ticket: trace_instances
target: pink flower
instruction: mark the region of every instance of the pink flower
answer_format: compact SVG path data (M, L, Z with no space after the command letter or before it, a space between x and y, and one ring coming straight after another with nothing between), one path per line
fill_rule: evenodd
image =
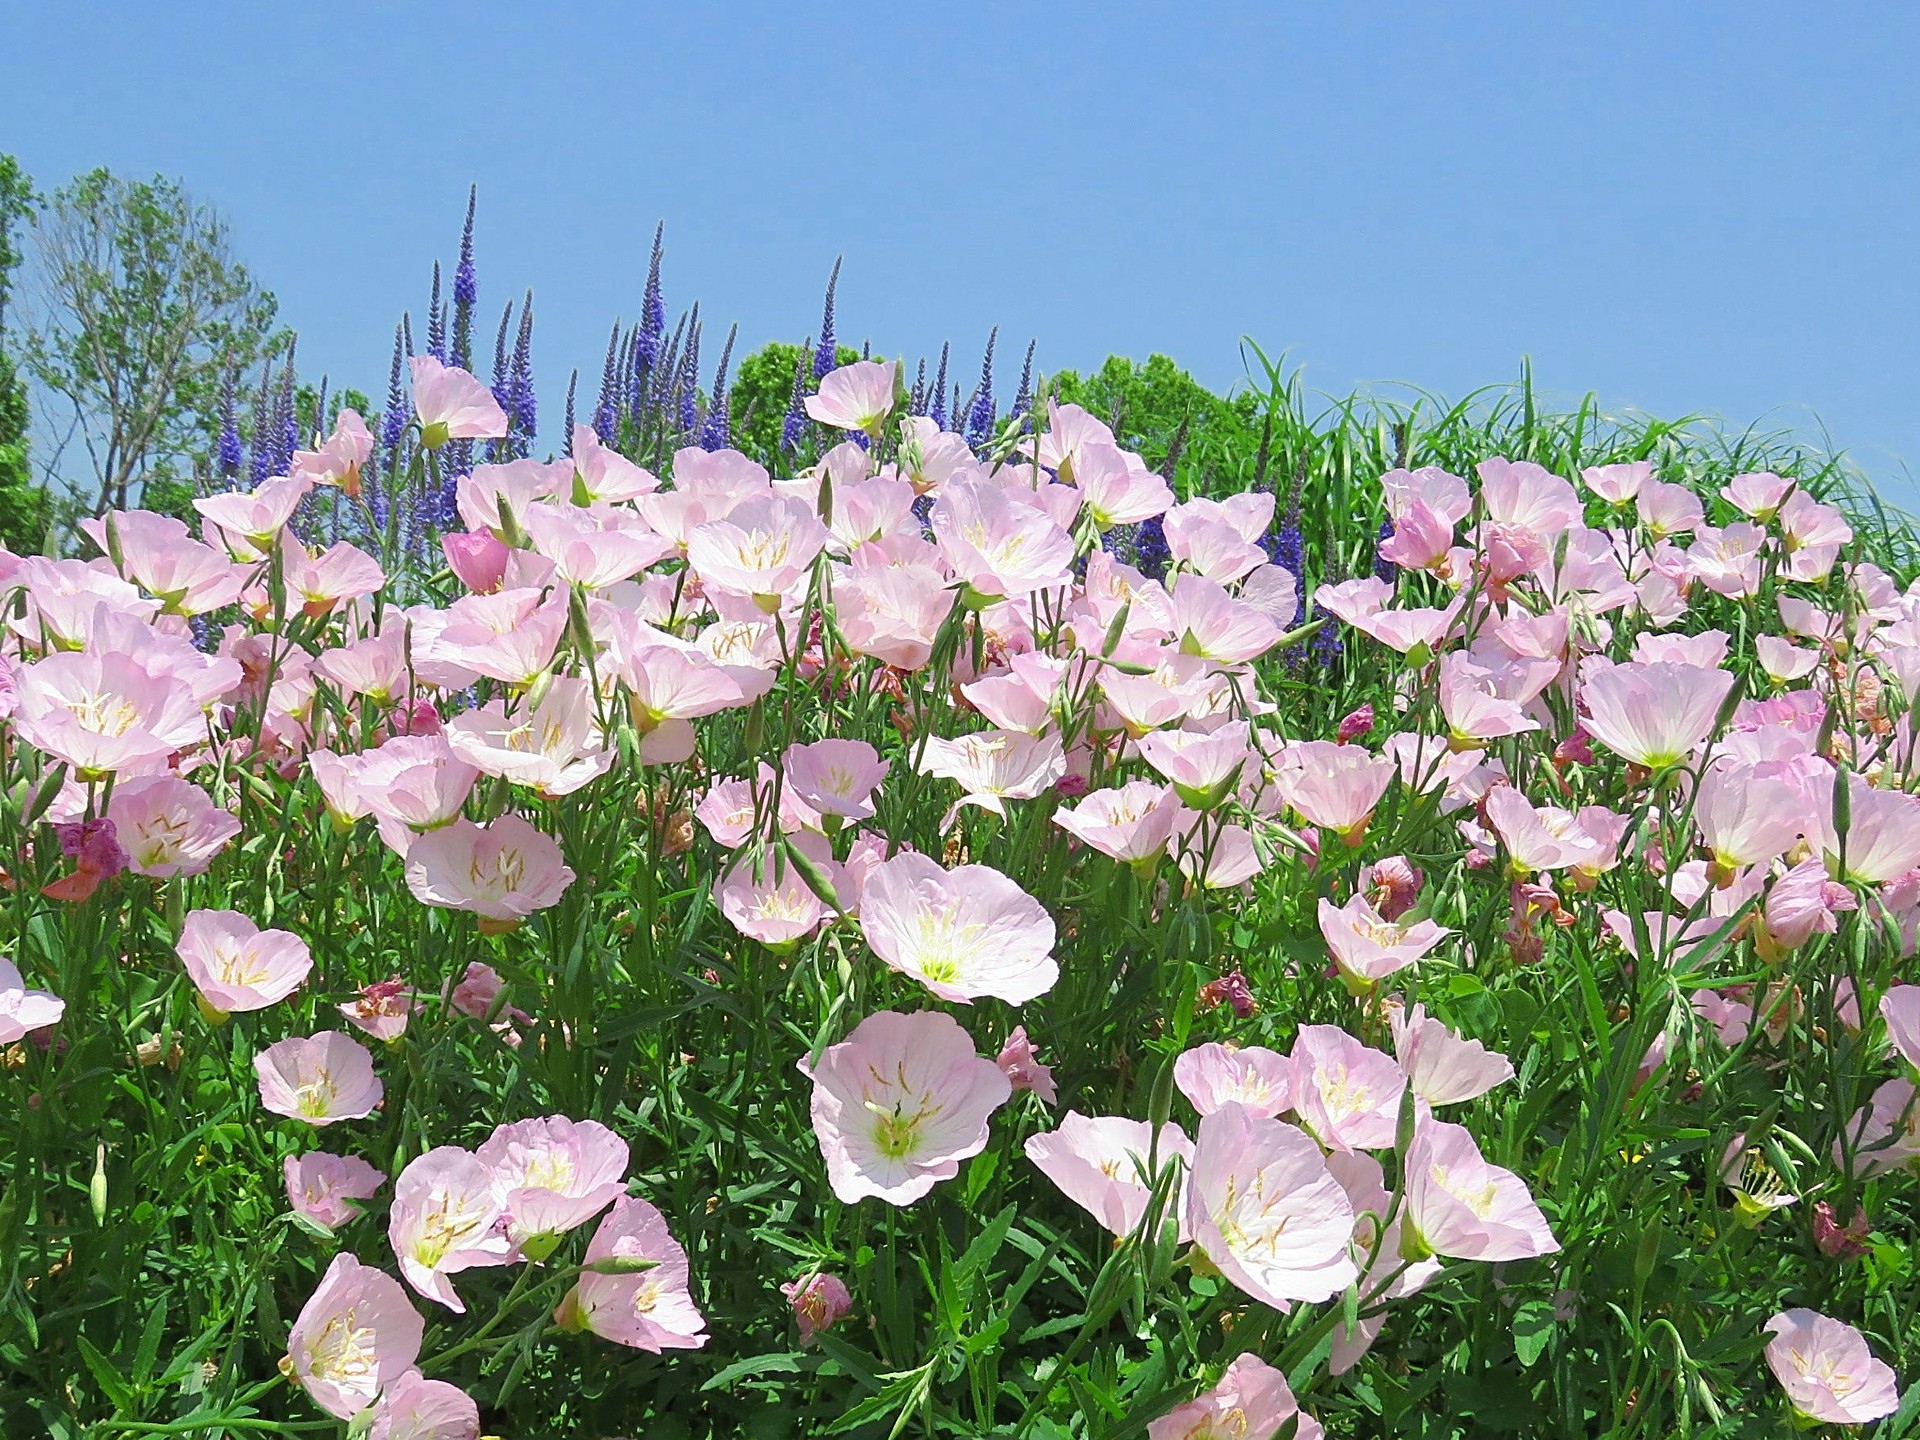
M410 356L415 408L422 427L422 444L429 450L441 448L451 439L498 438L507 435L508 419L489 389L464 369L446 366L430 355Z
M366 1440L478 1440L480 1421L478 1405L466 1392L446 1381L426 1379L411 1369L385 1391L376 1405Z
M789 856L758 849L740 857L728 868L714 892L725 918L743 935L774 948L790 947L798 940L813 933L832 913ZM823 836L805 835L796 838L795 846L833 882L838 868Z
M396 1180L387 1233L404 1278L416 1292L460 1314L466 1309L447 1277L464 1269L505 1265L512 1259L512 1247L500 1223L504 1210L489 1167L471 1152L455 1146L440 1146L410 1161Z
M1711 853L1716 878L1728 878L1748 865L1766 865L1796 844L1806 827L1804 801L1800 789L1783 781L1756 774L1755 767L1735 763L1715 764L1702 779L1696 791L1692 814L1701 839Z
M918 768L924 773L956 781L966 793L943 817L942 830L950 828L961 807L973 805L1005 818L1004 799L1032 799L1053 786L1066 772L1066 757L1058 735L1035 736L1016 731L990 730L948 739L931 735L919 748Z
M1060 972L1051 954L1056 928L1043 906L1000 872L984 865L965 865L950 871L918 852L903 851L874 869L864 883L859 924L871 948L890 968L915 978L941 999L966 1003L984 995L1019 1005L1051 989Z
M787 496L768 494L745 499L727 512L725 518L702 523L688 535L687 562L706 586L753 597L761 609L770 613L778 608L778 598L801 584L829 537L826 529L806 503Z
M841 430L862 431L878 439L895 399L895 362L861 361L834 369L821 379L818 393L804 398L805 411L815 421Z
M1248 727L1245 721L1232 721L1209 733L1184 730L1154 732L1142 737L1137 745L1142 758L1172 784L1181 801L1197 809L1212 809L1224 801L1249 763L1257 773L1260 761L1247 745Z
M283 542L283 571L288 592L300 599L305 615L313 619L328 615L338 603L370 595L385 585L386 577L376 560L348 542L337 543L316 557L289 537Z
M522 520L536 553L552 563L556 575L567 584L598 592L629 579L652 565L677 553L674 543L649 530L640 519L625 508L597 515L577 506L543 502L529 506Z
M232 910L195 909L186 916L176 951L205 1003L220 1012L243 1012L261 1010L286 998L302 985L313 966L308 946L292 933L277 929L261 930L249 917Z
M1746 515L1762 523L1769 522L1798 482L1769 472L1738 474L1721 488L1721 494Z
M1427 919L1405 926L1385 920L1363 894L1356 894L1343 906L1337 907L1324 896L1318 902L1319 927L1334 960L1347 982L1365 989L1419 960L1452 931Z
M1389 1014L1396 1056L1416 1096L1433 1106L1456 1103L1475 1098L1513 1078L1516 1071L1505 1056L1487 1050L1480 1042L1455 1035L1440 1019L1428 1016L1418 1003L1407 1013L1397 1006Z
M1832 934L1838 929L1837 913L1857 909L1857 900L1847 887L1831 878L1824 862L1818 857L1809 859L1787 871L1769 887L1762 911L1763 941L1778 953L1799 948L1816 933Z
M79 525L110 556L117 547L121 574L157 598L164 613L183 616L197 615L232 604L241 594L246 574L227 554L194 540L183 521L145 511L113 511L102 520L82 520Z
M509 718L504 700L497 699L476 710L464 711L447 720L443 734L452 756L481 773L505 778L549 797L571 794L611 769L615 757L597 726L591 683L575 676L557 675L538 704Z
M1487 821L1509 853L1511 870L1516 876L1595 863L1602 858L1602 846L1580 824L1579 817L1556 807L1534 807L1518 790L1509 785L1497 785L1487 793L1484 804Z
M337 1006L343 1017L356 1028L378 1040L391 1041L399 1039L407 1030L413 1006L413 996L400 978L396 976L388 980L370 983L362 988L357 999Z
M996 1063L978 1055L969 1036L949 1015L927 1011L905 1014L883 1010L864 1019L843 1042L826 1048L816 1066L803 1057L798 1068L813 1081L812 1118L835 1196L849 1204L871 1195L896 1205L909 1205L958 1172L960 1162L985 1148L990 1115L1011 1097L1011 1084Z
M1262 1117L1274 1118L1293 1107L1292 1063L1287 1057L1261 1046L1238 1047L1210 1042L1184 1051L1174 1062L1174 1083L1203 1118L1226 1104L1241 1104Z
M1920 865L1920 797L1877 787L1855 771L1845 776L1848 787L1847 829L1843 838L1836 827L1832 795L1839 778L1828 773L1813 788L1817 800L1809 816L1807 839L1817 853L1828 859L1829 868L1837 877L1871 885L1893 881Z
M1810 1421L1851 1426L1863 1424L1896 1412L1900 1401L1897 1376L1890 1367L1873 1356L1864 1337L1856 1328L1803 1307L1781 1312L1768 1321L1765 1329L1774 1337L1765 1349L1766 1362L1781 1384L1795 1412Z
M476 961L470 962L461 980L450 993L449 1003L456 1012L484 1022L494 1017L505 986L501 976L490 965ZM531 1018L521 1011L508 1010L510 1016L523 1022Z
M1920 985L1906 984L1892 987L1880 999L1879 1010L1887 1026L1889 1040L1908 1065L1920 1071Z
M1186 813L1172 787L1137 779L1117 788L1092 791L1073 808L1056 808L1051 820L1087 845L1117 860L1137 865L1153 861L1164 852L1177 822Z
M357 497L361 489L361 470L373 452L375 440L358 411L344 407L336 418L333 433L318 451L295 451L290 468L292 476L304 479L316 486L337 486L351 497Z
M1454 524L1422 499L1414 498L1393 521L1393 533L1378 546L1379 558L1393 565L1416 571L1432 569L1443 560L1455 541Z
M1373 755L1358 745L1340 745L1326 741L1311 741L1289 746L1274 782L1287 804L1310 823L1333 831L1349 846L1358 844L1375 809L1398 769L1391 760Z
M242 824L235 815L214 805L201 788L170 774L124 778L114 788L105 813L114 824L116 838L127 854L129 867L137 874L163 879L205 873L214 858L239 831Z
M1605 667L1587 675L1580 692L1589 712L1582 724L1589 734L1620 757L1651 770L1660 770L1686 760L1711 734L1720 708L1736 679L1727 671L1664 662L1650 665L1629 664Z
M489 529L475 531L447 532L441 536L442 549L455 576L473 593L493 593L501 588L511 553L510 548Z
M602 442L590 426L575 424L572 434L572 454L577 484L583 487L590 502L620 502L657 491L660 484L658 478Z
M285 1038L254 1056L254 1063L262 1105L270 1111L317 1127L367 1116L380 1104L384 1088L374 1073L371 1054L363 1045L341 1032L327 1031L310 1036Z
M1694 530L1704 519L1703 505L1697 494L1685 485L1662 482L1649 479L1637 495L1636 511L1641 524L1651 536L1657 539Z
M0 1045L11 1045L29 1034L56 1024L64 1014L65 1002L51 993L27 987L21 972L9 961L0 956Z
M839 817L843 821L869 818L874 814L873 793L890 770L890 763L881 759L872 745L860 740L830 739L788 747L784 757L787 784L819 814Z
M1404 1182L1406 1239L1428 1254L1466 1260L1497 1261L1526 1259L1560 1249L1524 1182L1510 1171L1487 1163L1466 1128L1425 1117L1416 1126L1408 1149Z
M267 557L300 502L311 489L311 480L298 476L275 476L264 481L251 492L230 492L195 499L191 502L228 551L238 560L251 562Z
M202 708L183 679L152 673L130 654L90 652L61 652L15 670L19 706L12 722L22 739L73 767L81 780L101 780L121 772L137 772L161 768L171 755L207 738L207 724Z
M1593 494L1613 505L1623 505L1632 501L1653 477L1652 463L1645 461L1636 461L1582 469L1581 478Z
M536 1260L546 1258L563 1234L590 1219L624 1193L629 1153L627 1143L604 1125L591 1120L576 1122L562 1115L501 1124L474 1154L489 1171L510 1237L520 1252Z
M1282 636L1279 625L1259 609L1233 597L1221 585L1197 575L1183 572L1172 579L1170 592L1173 634L1181 653L1200 656L1222 664L1237 664L1252 660L1269 650Z
M520 816L505 813L485 827L463 819L415 838L406 858L406 878L409 889L424 904L472 911L481 918L481 929L511 929L525 916L555 904L575 878L555 841Z
M1079 487L1096 525L1103 531L1115 525L1137 523L1166 512L1175 499L1165 479L1148 468L1139 456L1097 439L1077 446L1069 469L1061 473L1061 479Z
M455 755L445 735L399 736L359 755L340 755L317 749L308 755L308 765L333 814L346 822L370 814L376 816L383 840L404 857L418 832L444 825L459 815L480 772Z
M1057 1092L1050 1067L1039 1061L1024 1026L1016 1026L994 1061L1007 1077L1015 1093L1030 1092L1047 1105L1057 1104Z
M573 1331L585 1329L616 1343L658 1354L667 1349L697 1349L706 1345L705 1321L690 1295L687 1253L672 1236L660 1211L644 1200L622 1196L598 1227L585 1253L585 1271L555 1311L556 1322ZM645 1269L629 1270L621 1262L654 1261Z
M1525 712L1524 686L1518 695L1510 678L1476 662L1456 650L1442 657L1440 669L1439 701L1449 727L1449 742L1457 750L1479 746L1492 739L1539 729L1539 723Z
M1325 1431L1316 1419L1301 1411L1283 1373L1249 1352L1231 1362L1217 1385L1148 1424L1147 1440L1272 1440L1290 1418L1295 1419L1294 1440L1322 1440Z
M341 1419L350 1419L373 1404L380 1392L414 1366L424 1337L424 1323L398 1282L378 1269L361 1264L351 1253L337 1254L294 1322L289 1338L288 1371L322 1409Z
M1304 1025L1299 1027L1291 1056L1295 1108L1303 1125L1325 1146L1339 1151L1391 1148L1395 1143L1398 1114L1407 1078L1393 1058L1367 1046L1334 1025Z
M1073 542L1067 532L1045 510L986 480L954 479L942 488L929 516L935 539L946 562L977 596L1022 598L1035 592L1068 586L1072 579Z
M1356 1221L1350 1200L1328 1169L1319 1146L1303 1131L1230 1103L1201 1119L1187 1192L1187 1222L1196 1244L1233 1284L1253 1298L1283 1311L1295 1300L1322 1302L1346 1289L1359 1275L1348 1251Z
M283 1171L289 1204L294 1212L328 1231L337 1230L361 1212L356 1200L368 1199L376 1195L386 1180L380 1171L359 1156L343 1156L318 1151L284 1158Z
M1366 896L1378 914L1386 921L1395 921L1416 905L1424 880L1423 873L1403 856L1390 856L1362 867L1356 882L1356 890Z
M852 1298L844 1282L834 1275L817 1272L803 1280L781 1285L781 1293L788 1298L798 1327L800 1343L805 1348L819 1336L852 1310Z
M1151 1198L1155 1178L1176 1166L1184 1168L1193 1158L1193 1144L1176 1124L1163 1124L1156 1148L1150 1124L1124 1117L1091 1117L1069 1110L1056 1130L1030 1136L1023 1146L1028 1159L1071 1200L1083 1208L1116 1237L1127 1237L1139 1228ZM1164 1217L1178 1221L1182 1240L1186 1235L1183 1211L1184 1178L1176 1178Z

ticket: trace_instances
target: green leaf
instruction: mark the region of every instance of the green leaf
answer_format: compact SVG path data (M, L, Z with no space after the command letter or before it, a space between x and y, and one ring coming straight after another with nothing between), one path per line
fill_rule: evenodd
M1531 1367L1552 1342L1556 1326L1552 1303L1546 1300L1538 1299L1527 1301L1516 1311L1513 1324L1515 1351L1523 1367Z
M739 1360L723 1368L700 1387L703 1392L725 1388L748 1376L775 1373L800 1373L803 1368L800 1357L794 1352L776 1352Z
M136 1401L135 1393L108 1358L101 1352L82 1334L76 1333L74 1338L83 1359L106 1395L116 1408L116 1413L124 1415L134 1409Z

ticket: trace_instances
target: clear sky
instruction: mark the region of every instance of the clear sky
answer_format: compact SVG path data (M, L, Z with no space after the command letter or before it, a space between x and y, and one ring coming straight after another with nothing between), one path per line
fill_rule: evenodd
M1013 354L1037 336L1043 369L1164 351L1218 388L1242 376L1241 336L1303 364L1310 388L1403 380L1448 394L1513 376L1525 354L1550 394L1596 391L1603 404L1830 430L1899 505L1920 506L1920 199L1920 7L1877 4L1145 4L359 4L74 4L10 4L0 42L0 139L44 185L91 166L176 174L233 218L240 248L299 332L302 368L377 391L399 310L423 311L430 262L453 261L467 182L480 184L479 269L483 314L530 284L537 294L535 366L549 426L570 366L596 377L610 321L635 315L655 219L667 222L669 309L700 298L712 334L737 318L744 346L811 333L833 257L843 253L840 338L915 358L950 337L971 364L994 323Z

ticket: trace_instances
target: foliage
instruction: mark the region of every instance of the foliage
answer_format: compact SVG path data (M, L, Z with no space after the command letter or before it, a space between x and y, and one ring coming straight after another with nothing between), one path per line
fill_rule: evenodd
M95 509L124 504L146 478L180 478L216 439L220 390L227 374L277 347L274 300L233 256L226 220L171 179L127 181L101 168L54 192L33 227L40 305L25 353L32 378L65 406L60 459L77 443L90 462Z

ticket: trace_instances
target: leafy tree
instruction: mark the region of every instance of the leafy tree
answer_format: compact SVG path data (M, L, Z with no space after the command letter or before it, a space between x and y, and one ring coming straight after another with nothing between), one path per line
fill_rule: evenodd
M29 409L25 388L7 351L5 322L14 273L22 259L19 237L31 215L37 198L26 175L12 156L0 154L0 544L16 552L36 551L43 544L52 511L46 490L33 482L28 447Z
M1231 467L1257 454L1260 433L1259 398L1247 391L1224 399L1207 390L1169 358L1155 353L1143 364L1115 355L1086 377L1067 369L1053 377L1050 389L1056 401L1078 404L1115 428L1117 443L1140 454L1155 470L1163 467L1170 456L1174 457L1178 493L1189 496L1220 487L1222 466ZM1249 473L1227 488L1242 489L1256 478Z
M277 305L233 256L226 219L166 177L130 182L99 168L55 192L34 225L40 306L26 351L30 373L66 410L55 419L61 438L48 470L56 469L76 438L92 464L93 509L127 505L130 494L150 481L189 478L194 456L204 453L213 439L222 377L230 367L248 365L280 343L272 328Z

